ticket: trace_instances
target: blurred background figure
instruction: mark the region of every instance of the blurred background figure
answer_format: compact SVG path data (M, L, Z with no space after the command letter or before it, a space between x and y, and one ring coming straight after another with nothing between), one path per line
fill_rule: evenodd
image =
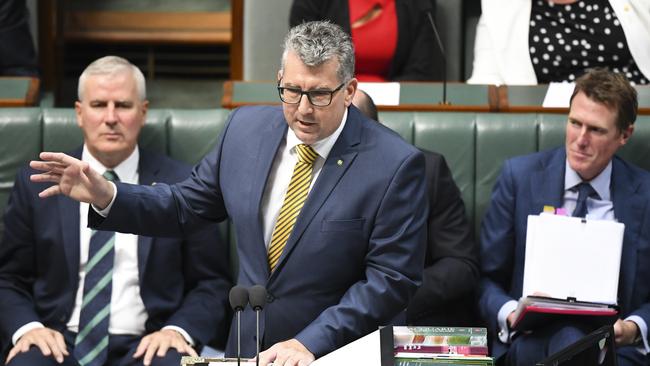
M425 157L425 169L427 193L429 202L429 211L427 221L427 244L423 275L423 283L417 291L406 310L405 319L399 317L393 320L398 325L405 321L409 325L426 325L471 326L475 324L473 310L476 302L475 293L479 279L478 258L478 247L472 237L461 194L443 155L420 148ZM358 88L353 98L353 103L364 115L379 122L376 105L370 96Z
M38 76L37 58L28 23L29 15L25 0L2 0L0 3L0 76Z
M339 25L352 36L355 49L356 67L355 74L359 81L433 80L436 72L433 61L434 57L435 43L433 34L427 19L426 13L423 9L435 9L435 0L334 0L330 1L312 0L294 0L290 13L290 26L292 27L306 21L327 20Z
M482 13L476 32L476 40L472 76L467 82L477 84L532 84L567 81L572 82L588 69L596 67L606 67L615 72L623 74L634 84L647 84L650 77L650 8L647 0L618 1L614 0L554 0L482 0Z

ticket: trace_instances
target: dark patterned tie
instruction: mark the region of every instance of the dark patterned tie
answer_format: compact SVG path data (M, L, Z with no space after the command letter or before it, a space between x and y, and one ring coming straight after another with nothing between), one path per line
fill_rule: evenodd
M79 331L75 340L74 355L81 366L96 366L103 365L107 358L109 339L108 335L114 254L115 233L108 231L93 231L89 246L88 260L85 267L86 274L85 278L79 324ZM104 177L112 181L120 181L115 172L109 170L104 173Z
M578 190L578 196L575 209L572 216L575 217L585 217L588 212L587 207L587 198L592 197L598 197L597 193L594 189L588 182L583 182L573 187L572 191Z

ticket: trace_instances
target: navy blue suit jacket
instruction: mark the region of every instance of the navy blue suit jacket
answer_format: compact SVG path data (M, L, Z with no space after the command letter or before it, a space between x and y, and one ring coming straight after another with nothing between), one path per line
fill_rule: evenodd
M481 266L482 274L479 305L482 317L494 331L497 327L497 314L502 305L510 300L517 300L522 296L527 216L541 213L545 204L559 207L563 205L566 152L564 148L556 149L507 160L494 188L489 208L483 221L481 233ZM618 301L621 318L637 314L650 326L650 247L650 173L627 163L618 157L614 157L611 181L612 198L616 220L625 224L624 240L619 281ZM496 339L493 344L493 356L498 357L507 350L507 346Z
M38 193L50 184L33 184L28 177L36 171L25 167L17 176L5 216L5 232L0 251L0 335L4 352L10 347L12 334L21 326L33 321L40 321L46 326L60 331L64 330L72 312L79 281L79 203L64 196L57 196L45 199L38 198ZM202 228L188 239L138 237L138 264L141 296L149 317L145 325L147 334L167 325L176 325L187 331L198 344L205 344L217 335L216 331L227 326L229 278L229 265L226 245L220 244L216 225ZM190 168L186 165L163 156L140 150L139 179L144 186L163 182L172 183L182 180L190 174ZM82 154L80 149L71 154L79 158ZM133 213L123 213L126 220L132 218Z
M287 125L280 107L242 107L232 112L218 145L195 168L190 179L171 187L163 185L148 187L119 184L117 196L109 216L103 221L96 214L90 218L97 225L147 233L177 234L189 229L202 219L218 221L230 218L235 225L240 263L238 281L244 287L262 283L270 293L262 317L263 349L281 341L296 338L318 357L376 329L404 309L421 280L425 247L426 196L424 178L424 160L422 154L390 130L366 118L354 107L350 107L347 122L331 151L302 209L275 271L270 273L263 236L261 202L269 174L277 152L287 133ZM242 355L255 355L255 315L248 307L242 318ZM237 348L232 326L226 354L233 355ZM124 219L123 212L135 212L130 219Z

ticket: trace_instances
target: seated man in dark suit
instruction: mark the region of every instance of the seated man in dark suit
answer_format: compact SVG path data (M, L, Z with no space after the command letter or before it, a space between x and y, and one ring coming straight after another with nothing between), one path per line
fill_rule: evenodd
M593 69L578 79L571 100L564 147L506 160L494 189L490 205L482 224L481 239L481 277L479 306L482 316L495 335L492 346L493 357L505 356L506 363L513 365L531 365L567 346L594 329L586 324L570 322L553 322L530 332L523 333L510 331L517 302L522 294L527 224L527 215L539 215L545 205L563 208L572 215L595 219L616 220L625 224L618 294L621 317L614 325L620 365L648 365L648 326L650 319L650 228L650 173L624 161L614 154L632 137L637 111L637 95L635 90L623 76L603 69Z
M230 285L227 245L218 244L218 232L215 226L204 227L185 239L156 238L87 229L88 204L80 204L64 196L41 199L37 193L49 185L30 183L29 176L35 172L27 167L18 173L4 219L6 229L0 247L0 340L9 365L48 365L59 363L70 365L179 365L181 354L193 355L227 325L227 295ZM84 145L71 153L97 171L112 179L135 184L151 185L162 182L171 183L184 179L190 174L190 167L164 156L139 149L137 139L146 119L147 106L144 77L138 68L120 57L107 56L90 64L79 78L78 97L75 106L78 124L84 134Z
M423 276L423 283L409 304L406 313L406 324L414 325L474 326L475 298L475 290L479 278L478 267L478 249L471 237L471 232L460 193L443 155L420 148L425 157L425 170L429 207L427 223L427 246ZM379 122L377 109L371 97L359 88L353 97L353 102L367 117Z

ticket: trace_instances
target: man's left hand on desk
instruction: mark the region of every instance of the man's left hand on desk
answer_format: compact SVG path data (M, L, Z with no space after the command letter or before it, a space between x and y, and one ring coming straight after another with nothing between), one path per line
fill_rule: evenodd
M275 366L306 366L315 360L314 355L303 345L295 339L290 339L290 340L278 343L277 343L259 355L260 361L260 365L266 365L271 363Z

